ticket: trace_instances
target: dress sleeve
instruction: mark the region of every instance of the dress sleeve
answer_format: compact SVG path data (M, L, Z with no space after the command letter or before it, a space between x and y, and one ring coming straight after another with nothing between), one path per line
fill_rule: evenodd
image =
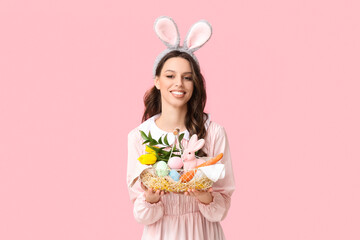
M127 183L130 199L134 206L133 212L135 217L136 221L142 224L147 225L154 223L160 219L164 214L164 208L163 204L161 200L157 203L152 204L146 201L145 198L144 191L141 187L139 178L137 179L142 170L146 168L146 166L141 164L137 159L142 153L141 136L139 140L139 138L137 129L131 131L128 135L128 152L127 175Z
M225 177L219 180L213 184L213 201L209 204L203 204L200 202L198 203L200 211L205 218L209 221L214 222L218 222L223 220L226 216L230 207L231 201L231 196L235 189L235 183L232 166L230 151L227 135L224 127L220 126L216 134L215 133L214 146L214 156L223 153L223 158L221 161L225 166Z

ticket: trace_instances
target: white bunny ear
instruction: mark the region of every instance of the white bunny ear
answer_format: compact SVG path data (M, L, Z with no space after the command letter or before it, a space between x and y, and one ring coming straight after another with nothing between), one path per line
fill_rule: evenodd
M205 142L205 140L203 139L198 140L195 144L195 145L192 146L194 151L196 151L200 149L204 146Z
M154 28L155 32L160 39L167 47L171 48L175 48L179 46L180 41L180 37L177 26L174 20L169 17L165 16L161 16L156 19L154 24Z
M209 40L212 34L212 28L210 24L205 20L201 20L192 25L192 26L187 34L187 35L184 42L184 48L186 48L192 52L193 52L197 50Z

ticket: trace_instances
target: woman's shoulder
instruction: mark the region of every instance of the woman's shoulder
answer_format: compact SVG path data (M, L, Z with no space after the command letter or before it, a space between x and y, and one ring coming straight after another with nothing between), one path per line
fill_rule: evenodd
M219 124L219 123L212 120L210 120L209 125L207 131L209 133L214 134L225 133L225 129L223 125Z
M139 131L139 126L136 127L132 129L128 132L128 137L130 137L136 135L137 135L137 134Z
M128 136L128 141L129 143L133 143L140 142L141 140L141 135L139 131L139 127L138 126L129 131Z
M222 146L227 143L227 135L225 129L223 125L217 122L213 119L211 120L204 139L205 139L205 143L204 150L209 156L214 156L218 154L220 150L218 149Z
M152 117L146 120L134 128L129 131L128 136L130 138L141 138L140 130L146 133L147 135L150 130L152 125L153 120L155 116Z

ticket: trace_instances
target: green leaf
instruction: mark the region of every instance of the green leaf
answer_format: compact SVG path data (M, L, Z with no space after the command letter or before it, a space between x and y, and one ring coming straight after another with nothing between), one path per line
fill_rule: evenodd
M170 156L170 152L164 151L163 155L169 157Z
M156 140L152 139L150 141L150 145L152 145L153 146L158 144Z
M142 143L145 144L151 141L147 140Z
M163 145L162 138L161 136L158 141L158 143Z
M150 140L152 139L151 132L149 130L149 136L148 136Z
M156 152L159 152L161 150L153 146L147 146Z
M148 140L148 138L146 134L141 130L140 131L141 135L144 140Z
M169 146L168 140L167 139L167 135L169 134L166 134L164 140L165 144Z
M183 133L179 135L179 142L181 143L182 140L185 134Z

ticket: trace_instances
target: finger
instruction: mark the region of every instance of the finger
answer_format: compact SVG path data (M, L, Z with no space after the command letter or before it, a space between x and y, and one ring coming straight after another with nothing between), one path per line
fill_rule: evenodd
M213 188L211 186L208 190L208 192L213 192Z
M151 195L153 192L153 188L149 188L148 191Z
M203 195L209 194L211 194L206 191L200 190L202 191L194 189L193 192L193 193L195 197L199 197Z
M201 189L196 189L194 190L198 193L202 193L207 192L207 190Z
M141 182L141 188L145 191L147 191L147 187Z
M189 195L191 196L195 196L193 189L189 189L188 192Z
M154 193L157 195L160 195L160 190L158 190Z
M192 195L196 197L202 194L201 193L201 192L195 189L192 189Z
M160 195L163 196L165 194L164 191L161 191Z
M191 189L187 189L189 190L185 191L185 194L189 196L193 196Z

